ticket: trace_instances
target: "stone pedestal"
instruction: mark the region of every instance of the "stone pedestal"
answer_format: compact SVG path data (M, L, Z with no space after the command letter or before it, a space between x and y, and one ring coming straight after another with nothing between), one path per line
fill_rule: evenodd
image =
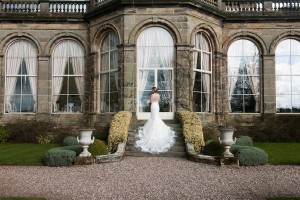
M218 163L220 166L227 165L234 165L239 166L239 159L235 157L217 157L216 159Z
M77 156L75 159L75 160L74 164L77 165L84 165L93 164L94 162L94 157L92 156L80 157L82 156Z

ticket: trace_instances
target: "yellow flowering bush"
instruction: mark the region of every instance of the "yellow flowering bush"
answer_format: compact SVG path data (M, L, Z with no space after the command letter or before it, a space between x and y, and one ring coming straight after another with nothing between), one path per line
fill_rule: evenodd
M196 113L187 111L181 111L178 113L183 127L183 134L185 139L185 143L190 143L194 145L194 150L199 154L201 150L201 147L205 146L204 138L203 133L201 121L199 117Z
M121 111L117 113L116 113L113 118L111 124L109 132L108 141L109 151L111 151L114 147L116 144L121 143L127 141L128 136L128 132L131 120L132 115L130 112L126 111Z

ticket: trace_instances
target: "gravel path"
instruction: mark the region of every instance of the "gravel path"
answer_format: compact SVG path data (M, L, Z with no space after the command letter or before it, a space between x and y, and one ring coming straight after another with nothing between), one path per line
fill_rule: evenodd
M80 166L64 167L26 166L0 166L0 196L15 196L44 197L47 199L56 199L63 200L74 199L79 200L102 199L126 199L130 200L141 199L161 199L165 200L172 199L223 199L266 199L269 197L300 197L300 166L281 166L268 165L253 167L245 167L227 166L221 167L214 165L198 163L190 161L185 158L147 157L133 157L127 156L120 162Z

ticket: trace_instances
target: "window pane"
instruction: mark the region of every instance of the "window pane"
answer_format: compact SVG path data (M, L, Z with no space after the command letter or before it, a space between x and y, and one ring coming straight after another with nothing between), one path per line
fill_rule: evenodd
M295 113L300 113L300 95L293 95L292 98L292 112Z
M286 57L280 56L276 56L276 75L289 75L291 74L290 65L290 57L284 56Z
M118 110L118 93L116 92L112 92L114 93L110 93L110 112L117 112Z
M140 88L144 88L144 90L149 90L151 91L153 86L155 85L155 71L153 70L140 70L139 74L140 78L139 76L139 82Z
M241 95L231 95L231 99L230 104L231 108L231 112L243 112L243 96Z
M248 113L253 113L255 112L255 108L256 102L253 95L244 95L244 102L245 112Z
M100 83L101 81L100 85L101 89L101 93L109 92L109 86L108 73L104 74L101 74L100 77Z
M194 72L195 76L194 81L194 86L193 91L197 91L199 92L203 91L202 82L202 73L200 72Z
M300 54L300 42L296 40L292 39L289 41L291 42L291 46L290 49L291 47L290 53L291 51L291 55L295 56L293 55L299 56Z
M150 100L151 92L152 91L141 91L143 92L139 92L139 112L150 112L150 107L147 103L148 100Z
M291 96L289 95L277 95L276 99L276 103L277 111L279 112L286 113L290 113L291 111L292 106L291 105Z
M101 71L105 71L109 70L109 54L108 52L106 53L102 53L101 56Z
M292 94L298 94L299 96L300 92L300 76L292 76Z
M289 76L277 76L276 79L276 94L278 95L287 94L291 94L291 77Z
M277 55L275 56L284 56L282 55L289 56L291 54L291 50L290 46L291 46L290 40L285 40L281 42L280 42L276 48L275 54Z
M300 75L300 56L292 56L291 59L291 74L296 75Z
M157 79L158 85L157 85L159 90L161 91L162 90L172 90L172 71L170 70L157 70Z
M170 91L161 91L159 92L160 96L160 102L159 104L160 108L160 112L172 112L172 104L171 106L172 92Z
M119 51L115 50L111 52L110 55L110 68L111 70L119 68L118 67L118 52Z
M99 111L104 112L109 112L109 93L103 93L105 94L101 94L100 96L101 106L101 110Z
M117 91L118 77L117 75L119 74L116 72L111 72L110 75L110 92Z

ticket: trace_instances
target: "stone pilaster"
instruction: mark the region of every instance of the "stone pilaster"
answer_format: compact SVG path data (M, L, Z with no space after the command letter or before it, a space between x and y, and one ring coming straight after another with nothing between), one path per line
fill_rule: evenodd
M123 44L119 46L119 64L120 70L119 68L120 74L119 78L120 80L120 92L119 94L122 101L120 105L120 109L123 110L135 113L136 111L136 88L137 80L136 75L137 77L136 55L136 51L135 44Z
M268 113L276 113L276 83L275 64L275 56L273 55L263 55L262 57L263 61L261 62L265 65L263 65L262 76L263 77L262 82L263 89L262 91L263 111L261 112Z
M52 111L52 102L51 100L52 94L51 90L52 86L52 81L51 83L52 77L52 71L50 65L50 56L40 56L38 58L37 85L37 99L36 112L39 113L51 113Z
M192 110L192 104L193 98L192 100L193 90L193 79L192 75L193 69L193 49L194 45L186 44L176 44L177 55L176 66L174 72L175 78L174 76L175 88L175 103L177 110L177 111L186 110Z

